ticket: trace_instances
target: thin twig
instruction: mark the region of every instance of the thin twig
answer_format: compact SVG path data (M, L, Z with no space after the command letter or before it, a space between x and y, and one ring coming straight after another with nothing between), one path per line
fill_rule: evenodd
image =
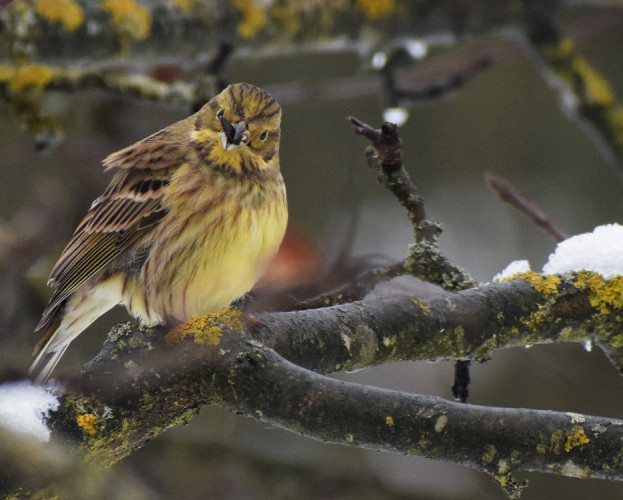
M542 229L558 242L568 239L568 235L549 218L537 204L523 196L513 185L509 180L491 173L485 171L484 178L486 183L489 188L498 195L500 199L517 209L532 220L536 225Z
M392 192L407 211L407 215L414 229L416 243L409 248L406 269L408 273L422 280L439 285L448 290L458 290L476 286L476 282L463 270L449 262L440 252L437 243L441 230L441 225L427 220L423 200L417 193L416 188L403 166L402 157L402 144L396 124L386 122L377 130L350 115L349 119L354 126L355 133L364 137L373 144L365 150L370 167L377 172L379 182Z
M365 272L356 277L350 282L340 288L297 303L293 308L297 310L313 309L351 302L363 299L376 285L407 273L407 266L405 260L383 268L372 269Z
M421 225L428 226L423 200L416 192L416 188L403 166L402 159L402 142L398 133L398 128L394 123L384 122L380 129L375 129L350 115L349 119L354 126L355 133L366 138L372 143L372 147L367 149L366 153L370 165L379 175L379 182L383 183L398 199L402 206L407 210L408 216L416 232L416 241L433 236L427 231L420 233Z

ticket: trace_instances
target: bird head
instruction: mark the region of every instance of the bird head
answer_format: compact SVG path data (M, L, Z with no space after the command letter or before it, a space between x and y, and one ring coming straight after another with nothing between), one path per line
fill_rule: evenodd
M206 104L196 115L194 141L207 160L224 168L237 172L245 170L254 171L261 171L268 168L278 169L278 156L280 132L281 108L271 95L259 88L245 83L239 83L230 85Z

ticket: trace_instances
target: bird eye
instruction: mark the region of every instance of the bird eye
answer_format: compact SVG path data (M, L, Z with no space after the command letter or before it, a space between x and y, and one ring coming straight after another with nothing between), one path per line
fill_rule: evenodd
M267 130L266 130L262 132L259 137L260 140L263 141L267 138L268 132Z
M217 111L216 116L216 117L220 119L224 114L224 110L222 107Z

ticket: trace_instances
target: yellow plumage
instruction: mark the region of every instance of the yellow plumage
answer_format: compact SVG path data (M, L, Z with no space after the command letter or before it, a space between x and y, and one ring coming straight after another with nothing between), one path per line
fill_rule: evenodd
M39 381L46 380L70 342L101 315L117 304L124 304L132 315L145 323L181 322L190 317L222 309L251 288L280 244L287 224L287 208L285 188L279 167L280 106L269 94L247 83L231 85L211 100L197 113L109 156L104 162L105 168L117 171L103 195L95 200L53 269L50 279L55 291L37 328L43 335L34 352L36 358L31 368Z

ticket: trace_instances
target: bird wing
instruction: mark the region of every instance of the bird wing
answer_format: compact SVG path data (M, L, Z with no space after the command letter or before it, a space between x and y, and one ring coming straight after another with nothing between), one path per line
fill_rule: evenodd
M161 202L172 174L185 160L183 152L186 148L180 143L178 135L168 127L137 143L109 156L103 163L107 170L118 169L103 195L94 201L86 216L78 226L51 273L49 284L55 285L55 290L35 331L45 330L51 323L57 310L70 295L87 280L155 228L167 212Z

